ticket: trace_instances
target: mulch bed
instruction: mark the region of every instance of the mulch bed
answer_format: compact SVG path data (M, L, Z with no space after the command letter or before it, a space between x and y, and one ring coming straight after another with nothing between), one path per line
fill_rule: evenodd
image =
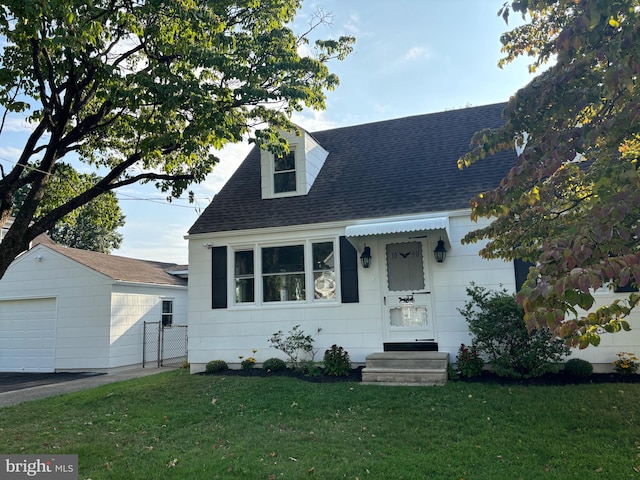
M465 383L478 383L500 385L559 386L581 384L615 384L640 383L640 374L626 375L619 375L615 373L594 373L588 377L582 378L572 376L562 372L547 374L541 377L526 379L516 379L501 377L489 371L484 370L481 376L470 378L461 378L456 382ZM249 370L229 370L217 373L200 373L204 375L250 377L261 377L265 378L283 376L294 378L309 382L317 383L360 382L362 378L362 366L351 370L349 376L331 376L322 374L317 376L311 376L288 369L280 372L268 372L260 368L256 368Z
M587 377L578 377L564 373L563 371L556 373L550 373L539 377L527 379L516 379L501 377L489 371L484 370L480 376L469 378L462 378L458 381L468 383L476 383L508 385L557 386L583 384L606 384L617 383L621 384L632 383L640 383L640 375L636 374L626 375L621 375L614 373L594 373Z
M306 381L316 383L356 382L362 381L362 367L352 369L348 376L331 376L322 374L315 376L307 375L301 372L297 372L290 369L276 372L270 372L257 367L249 370L228 370L223 372L211 373L201 373L204 375L229 376L252 377L262 377L266 378L273 377L286 377L297 378Z

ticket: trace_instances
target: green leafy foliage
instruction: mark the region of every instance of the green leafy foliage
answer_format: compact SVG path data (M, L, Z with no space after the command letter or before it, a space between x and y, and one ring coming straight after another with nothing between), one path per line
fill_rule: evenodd
M208 373L216 373L225 371L229 369L228 364L223 360L213 360L209 362L208 362L205 367L205 371Z
M456 371L459 376L466 377L475 377L481 375L484 364L484 362L479 353L476 345L466 346L465 344L461 344L456 357Z
M593 367L591 363L585 360L577 358L573 358L564 363L564 372L574 377L579 378L585 378L590 376L593 372Z
M638 168L640 149L640 93L637 82L640 66L640 10L637 0L563 2L545 0L507 2L499 13L507 20L511 12L520 13L527 22L502 36L503 65L521 56L532 58L531 71L545 70L512 97L504 111L505 125L498 129L479 132L473 138L474 149L459 160L459 167L464 168L494 152L514 149L514 139L523 149L497 189L481 193L472 201L473 217L486 217L496 219L490 225L467 235L463 242L487 241L480 252L485 258L522 259L536 263L518 296L529 328L547 327L557 336L571 338L572 344L582 348L599 344L601 333L628 329L626 318L640 299L637 292L593 311L594 289L640 284L640 176Z
M325 351L323 360L324 368L324 374L332 376L346 376L350 374L352 366L348 352L341 346L335 344Z
M256 358L254 357L256 350L252 350L253 355L246 357L240 356L241 361L240 365L242 370L250 370L254 368L256 364Z
M311 377L318 377L322 375L322 372L320 364L311 359L305 359L300 362L300 366L297 370L301 372L306 376Z
M272 347L284 353L288 358L290 368L301 372L308 363L305 362L312 362L316 352L313 347L315 341L311 335L306 335L299 325L295 325L290 331L285 334L281 330L273 334L271 338L268 340Z
M57 243L70 247L107 253L119 248L122 242L122 236L117 232L118 228L124 226L125 218L121 211L115 192L106 192L59 219L54 226L47 231L50 238ZM94 174L80 174L70 165L63 163L58 163L55 169L50 184L34 216L36 220L43 217L75 196L78 191L86 190L102 179ZM14 208L13 215L17 215L26 198L29 189L23 186L14 196Z
M271 357L273 358L266 359L263 363L262 367L265 371L276 372L286 370L287 366L285 361L281 359L276 357Z
M252 135L258 144L274 148L286 148L277 130L293 130L289 115L304 108L325 109L325 93L338 85L338 78L327 69L329 60L346 58L355 40L350 36L316 41L312 48L301 48L311 43L312 32L325 21L321 15L299 36L289 28L301 4L300 0L163 1L59 0L32 2L8 0L0 11L0 35L3 39L0 75L0 106L7 112L29 122L32 130L14 167L0 174L0 226L14 209L13 199L18 189L26 189L23 203L0 247L0 277L17 254L26 249L30 240L52 228L63 217L102 194L133 183L153 183L170 198L180 196L192 183L204 180L218 162L214 151ZM70 154L89 171L100 172L100 179L65 199L64 203L39 218L36 213L47 191L54 188L55 165ZM254 131L255 126L265 126L264 130Z
M613 362L614 368L617 373L621 375L629 375L636 374L640 365L638 358L632 353L622 352L617 353L618 359Z
M528 331L523 319L524 313L521 307L516 303L515 296L505 290L497 291L488 291L482 287L473 284L465 290L469 298L464 308L459 310L468 322L469 330L473 337L473 342L482 354L486 356L492 371L501 376L516 378L528 378L540 376L556 370L558 362L570 352L563 340L556 337L545 327Z

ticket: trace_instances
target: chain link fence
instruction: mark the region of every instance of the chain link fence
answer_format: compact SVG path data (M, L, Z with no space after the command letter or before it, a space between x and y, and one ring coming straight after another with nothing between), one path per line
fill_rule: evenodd
M187 352L188 342L187 325L175 325L163 326L161 321L156 322L144 322L143 359L143 367L150 366L180 366L187 361Z

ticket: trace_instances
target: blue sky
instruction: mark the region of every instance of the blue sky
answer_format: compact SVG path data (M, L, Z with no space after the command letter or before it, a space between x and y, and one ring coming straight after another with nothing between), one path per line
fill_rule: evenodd
M333 16L332 26L322 26L316 33L322 38L352 35L357 39L354 53L344 61L331 63L330 69L340 77L340 87L327 94L327 110L320 112L306 111L294 117L295 122L309 131L315 131L471 106L507 101L509 97L533 78L528 72L526 59L499 69L496 64L501 56L499 36L512 27L515 17L508 26L496 13L505 0L312 0L306 0L301 13L296 20L296 31L306 29L310 14L320 8ZM200 213L220 189L250 149L248 144L229 146L219 153L221 161L206 181L193 187L197 201L196 206L180 199L167 204L163 195L150 187L130 186L117 194L128 224L120 231L124 237L123 247L113 254L138 258L180 263L186 263L188 255L185 235ZM12 132L6 132L0 140L0 160L16 158L22 135L19 124Z

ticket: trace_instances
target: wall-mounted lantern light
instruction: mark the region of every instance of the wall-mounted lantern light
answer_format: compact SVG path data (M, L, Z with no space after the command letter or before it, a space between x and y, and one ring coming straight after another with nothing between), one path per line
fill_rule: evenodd
M446 249L444 245L444 241L440 238L435 249L434 250L434 256L437 263L443 263L446 257L447 250Z
M369 268L371 263L371 252L370 247L369 247L365 245L365 246L361 255L360 258L363 268Z

